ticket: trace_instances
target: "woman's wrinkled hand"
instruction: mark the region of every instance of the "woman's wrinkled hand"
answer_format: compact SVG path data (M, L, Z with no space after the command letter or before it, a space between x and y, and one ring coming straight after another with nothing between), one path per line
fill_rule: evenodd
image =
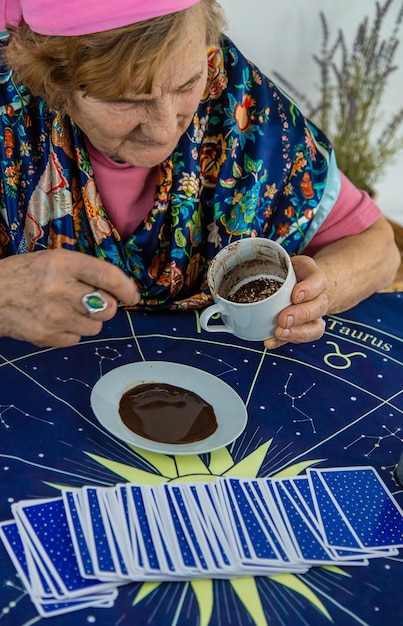
M42 347L61 347L74 345L79 342L82 336L93 336L99 333L104 321L111 319L116 314L118 301L131 305L138 302L139 294L135 283L119 268L107 262L82 253L63 249L56 249L18 255L0 260L0 335L27 341ZM82 301L84 295L97 291L107 304L105 310L89 315Z
M275 336L264 341L264 346L269 349L274 349L286 343L302 343L314 341L322 337L325 327L323 317L328 311L328 282L325 273L311 257L302 255L291 258L297 279L297 283L292 293L292 305L282 310L278 317L278 325L275 332Z

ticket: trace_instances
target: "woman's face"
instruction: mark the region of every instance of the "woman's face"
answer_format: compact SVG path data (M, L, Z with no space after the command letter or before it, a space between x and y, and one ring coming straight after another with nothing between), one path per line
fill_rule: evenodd
M189 126L206 86L207 76L207 47L199 12L191 11L188 16L188 25L182 46L174 53L162 71L156 78L151 94L143 95L127 93L117 100L110 102L95 99L78 92L73 95L73 101L67 112L88 138L93 146L115 160L126 162L138 167L149 168L153 167L168 157L174 149L179 139Z

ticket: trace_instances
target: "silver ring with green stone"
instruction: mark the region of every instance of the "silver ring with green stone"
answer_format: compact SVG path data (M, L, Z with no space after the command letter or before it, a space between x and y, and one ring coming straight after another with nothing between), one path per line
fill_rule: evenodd
M103 296L99 292L95 291L83 296L82 300L81 300L83 304L86 309L88 314L92 314L97 313L106 309L107 307L107 302Z

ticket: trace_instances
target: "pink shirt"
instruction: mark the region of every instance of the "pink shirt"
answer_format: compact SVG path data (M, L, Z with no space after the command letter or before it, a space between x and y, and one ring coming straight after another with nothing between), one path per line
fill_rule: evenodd
M303 251L303 253L312 256L319 250L335 240L352 235L358 234L373 224L382 214L381 210L374 202L367 193L356 188L344 174L340 171L341 181L341 186L339 195L332 209L322 223L311 241Z
M108 217L118 231L123 240L128 239L137 227L146 217L153 206L156 187L156 168L138 168L126 163L119 163L114 161L105 154L95 149L86 138L86 144L90 157L98 189L103 205Z
M146 217L153 206L156 184L156 169L137 168L125 163L117 163L103 153L96 150L87 139L86 144L89 152L97 184L107 214L124 241L128 238ZM332 209L319 227L311 241L302 252L312 256L320 249L332 242L343 237L358 234L373 224L382 214L381 210L372 200L367 193L359 190L340 171L341 185L339 195ZM314 219L312 226L316 225Z

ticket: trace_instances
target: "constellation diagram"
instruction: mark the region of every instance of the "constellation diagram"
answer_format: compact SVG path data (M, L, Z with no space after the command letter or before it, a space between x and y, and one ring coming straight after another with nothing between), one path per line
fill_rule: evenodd
M60 377L56 377L56 381L57 380L63 383L72 382L76 382L83 385L83 386L89 388L89 390L92 386L80 379L73 377L71 377L64 379Z
M398 464L398 461L392 465L383 465L381 466L381 470L386 471L389 473L391 480L396 487L401 488L400 482L398 481L396 473Z
M116 349L108 346L98 348L97 346L95 349L95 356L99 358L99 366L100 378L103 374L103 361L108 360L113 362L114 361L122 356L120 352Z
M2 584L6 587L14 589L18 594L16 599L12 600L5 606L1 608L0 615L0 623L3 619L7 620L9 615L11 611L17 607L18 603L22 600L28 595L26 590L24 586L20 583L15 583L11 580L7 580Z
M362 434L345 447L344 445L345 450L349 448L355 444L359 441L367 440L374 441L370 450L363 455L367 458L377 449L380 448L381 444L387 439L392 438L396 438L398 441L403 443L403 429L397 426L393 431L386 425L382 423L382 428L386 430L388 434L380 435L372 435Z
M18 412L24 416L53 426L55 422L48 420L35 416L20 409L14 404L10 404L8 405L0 405L0 427L7 429L11 427L4 417L5 413L9 411L14 410Z
M289 373L287 380L284 385L284 395L291 400L291 408L295 410L300 413L304 417L297 419L293 419L293 423L297 423L308 422L311 424L312 431L315 435L316 429L313 418L312 418L296 406L296 401L301 399L308 394L308 393L316 384L315 382L310 385L305 391L298 395L292 396L288 391L289 385L293 374Z
M94 355L99 358L99 377L101 378L103 374L103 363L105 360L114 361L122 356L120 352L116 349L108 346L102 347L95 347ZM56 379L61 382L65 383L70 382L77 382L90 389L93 386L80 379L74 377L70 377L65 379L58 377Z
M238 368L233 366L222 359L218 358L206 353L204 353L198 350L195 350L194 353L197 356L202 356L211 359L228 367L229 368L225 370L218 375L216 374L218 377L223 376L227 374L233 372L237 372Z

